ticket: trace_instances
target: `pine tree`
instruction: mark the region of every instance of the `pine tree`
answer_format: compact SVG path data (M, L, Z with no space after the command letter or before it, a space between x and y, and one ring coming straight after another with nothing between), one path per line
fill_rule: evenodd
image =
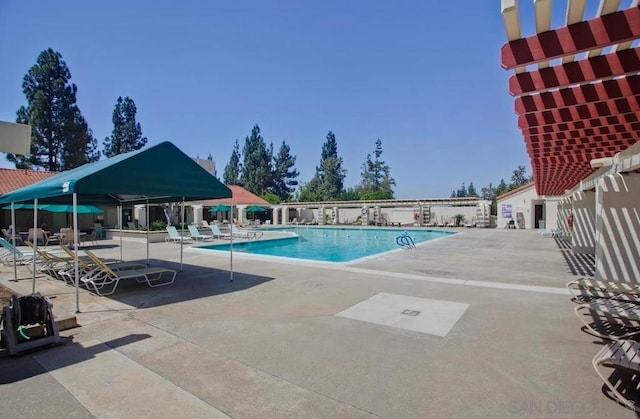
M239 144L238 140L236 139L230 159L229 163L228 163L223 172L223 182L227 185L240 185L240 174L241 170Z
M105 138L103 145L104 145L103 154L107 157L113 157L113 156L137 150L145 146L147 142L147 138L142 135L141 125L136 120L137 109L134 101L128 97L118 97L112 116L112 120L114 128L110 137Z
M316 167L316 172L313 178L301 189L300 198L301 201L321 201L338 200L344 189L344 179L346 176L346 171L342 166L343 162L342 158L338 156L336 138L331 130L327 135L326 140L322 147L321 158L320 165Z
M240 179L244 188L257 195L261 195L267 192L272 183L272 170L271 166L272 154L271 150L267 148L266 144L260 133L259 125L255 125L252 130L251 135L245 139L245 145L243 149L244 161Z
M360 187L361 193L361 199L389 199L393 198L393 193L392 186L396 184L394 179L390 175L390 168L385 162L380 159L383 153L381 140L377 139L372 161L371 154L367 154L366 160L362 167L361 177L362 179Z
M510 189L514 189L529 183L530 179L526 174L526 169L524 165L519 165L513 172L511 179Z
M473 186L473 182L470 182L467 192L467 196L472 197L478 197L478 194L474 185Z
M299 172L294 168L296 159L296 157L290 155L290 148L283 140L278 153L274 158L273 165L274 170L272 178L273 178L271 192L276 195L282 200L289 200L299 182L295 179L299 176Z
M57 171L69 169L98 160L97 143L76 103L77 86L70 82L71 73L61 55L50 48L40 53L35 64L24 77L22 87L27 100L27 106L22 106L17 112L16 122L32 125L31 153L25 157L7 153L7 159L15 164L16 168L41 168L51 171Z

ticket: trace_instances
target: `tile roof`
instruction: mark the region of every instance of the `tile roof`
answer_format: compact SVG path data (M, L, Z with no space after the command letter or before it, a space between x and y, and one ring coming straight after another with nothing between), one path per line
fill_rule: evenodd
M231 189L233 196L233 205L258 205L267 206L271 205L267 201L256 195L248 191L242 187L237 185L226 185ZM221 199L215 199L203 201L193 202L199 204L206 206L213 206L219 204L228 204L229 206L231 200L227 198Z
M3 194L19 188L24 187L54 175L57 173L55 172L42 171L19 169L12 169L0 168L0 193Z
M498 201L503 200L508 197L530 188L535 187L535 182L531 182L509 191L501 195L496 197L497 202Z

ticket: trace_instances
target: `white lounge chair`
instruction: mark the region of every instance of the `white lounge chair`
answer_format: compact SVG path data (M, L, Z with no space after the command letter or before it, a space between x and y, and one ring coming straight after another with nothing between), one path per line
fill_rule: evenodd
M263 232L256 230L252 230L241 228L233 224L230 224L230 228L231 234L235 237L251 239L258 239L263 236Z
M640 303L640 285L625 282L597 280L594 278L584 277L568 282L566 285L569 291L577 298L587 297L608 298L631 302Z
M640 305L634 303L603 298L599 298L589 302L578 305L574 310L578 318L582 321L589 332L594 335L606 339L617 340L634 336L640 334ZM618 324L624 328L622 332L617 334L610 332L611 327L597 329L593 327L583 314L586 310L597 314L591 317L595 321L606 318L607 322Z
M155 287L173 284L177 271L166 268L158 267L153 267L137 269L129 269L116 271L106 264L97 259L96 262L101 271L89 278L85 277L81 279L89 290L100 296L106 296L114 293L121 279L134 279L140 283L146 282L149 287ZM171 278L163 280L163 276L168 276Z
M231 234L227 233L222 233L218 226L215 224L210 224L209 226L212 232L213 237L216 238L228 239L231 238Z
M637 388L637 384L633 383L626 389L622 389L625 383L624 380L617 379L612 383L610 377L606 378L604 373L601 367L606 367L621 368L631 371L636 377L640 372L640 342L628 340L621 340L609 344L603 347L593 358L592 364L596 372L611 391L614 398L630 409L640 413L639 393Z
M207 220L201 220L201 226L206 228L209 227L209 224Z
M194 240L190 237L184 237L180 235L175 227L171 226L167 226L166 229L169 235L165 239L165 241L178 242L190 243Z
M190 225L189 224L188 229L190 233L190 237L197 241L200 240L204 241L208 240L212 240L214 237L213 235L209 235L201 234L197 227L194 225Z

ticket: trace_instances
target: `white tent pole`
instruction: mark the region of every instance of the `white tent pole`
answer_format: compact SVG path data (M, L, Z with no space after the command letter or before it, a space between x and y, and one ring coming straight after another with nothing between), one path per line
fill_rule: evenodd
M37 240L38 236L37 223L37 214L38 200L37 197L34 201L33 219L34 223L34 231L33 242L34 250L33 248L32 267L33 268L32 275L32 293L35 293L36 271L37 248L38 246Z
M146 206L146 225L147 227L146 238L147 262L147 266L149 266L149 234L150 228L149 219L150 221L149 212L149 202L147 199Z
M233 208L234 207L233 200L231 200L230 217L231 215L230 226L230 282L233 282L233 231L234 231L232 227L234 218L233 215L234 215Z
M15 213L14 201L11 204L11 214L12 236L13 254L14 276L14 281L18 281L17 273L16 254L16 250L15 248L16 244L16 240L15 236L16 232Z
M120 245L120 258L121 262L123 260L122 247L122 234L123 228L122 224L123 220L122 213L122 206L121 204L117 206L118 210L118 223L120 231L119 233Z
M79 277L78 254L78 228L77 205L77 193L73 192L73 216L74 256L75 281L76 295L76 313L80 313L79 300Z
M181 218L181 229L180 236L183 237L182 234L182 230L184 226L185 220L185 207L184 196L182 201ZM180 270L182 273L183 263L183 247L184 241L182 238L180 241Z

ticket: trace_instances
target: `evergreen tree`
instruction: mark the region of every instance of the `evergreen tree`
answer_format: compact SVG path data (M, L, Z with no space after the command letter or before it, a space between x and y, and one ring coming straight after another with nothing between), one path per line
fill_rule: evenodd
M70 82L71 73L61 55L50 48L40 53L35 64L24 77L22 88L27 100L27 106L22 106L17 112L16 122L32 125L30 154L25 156L7 154L7 159L15 164L16 168L41 168L51 171L65 170L98 160L97 143L76 103L77 86Z
M322 147L320 166L316 166L316 173L310 182L306 184L304 190L301 190L300 201L320 201L337 200L344 189L344 179L346 176L346 171L342 166L343 162L342 158L338 156L337 147L337 142L334 134L330 130Z
M274 168L271 192L276 195L282 200L289 200L299 182L295 179L299 176L299 172L294 168L296 159L296 157L290 155L290 147L283 141L280 147L278 154L274 156L273 167Z
M470 197L478 197L478 194L473 183L474 182L470 182L469 186L467 190L467 196Z
M241 170L239 144L238 140L236 139L231 156L229 162L225 168L223 174L223 182L227 185L240 185L240 174Z
M463 182L461 186L456 192L456 197L460 198L461 197L466 197L468 196L468 192L464 182Z
M251 135L245 139L245 145L243 150L244 160L240 179L244 188L257 195L261 195L267 192L272 183L272 170L271 166L272 154L271 149L268 149L265 142L260 134L260 128L256 124L252 129Z
M112 135L104 139L103 146L104 144L103 154L107 157L113 157L113 156L137 150L145 146L147 142L147 138L143 136L140 123L136 122L137 109L134 101L128 97L118 97L112 115L113 128Z
M514 189L518 187L522 186L530 182L530 178L526 174L526 170L525 166L519 165L513 172L511 179L510 189Z
M361 199L393 199L393 193L392 186L395 185L395 181L390 175L390 168L385 162L380 159L383 152L382 147L382 143L380 139L377 139L372 161L371 154L368 154L365 162L362 167L361 175L362 179L360 187L361 191L360 195Z

